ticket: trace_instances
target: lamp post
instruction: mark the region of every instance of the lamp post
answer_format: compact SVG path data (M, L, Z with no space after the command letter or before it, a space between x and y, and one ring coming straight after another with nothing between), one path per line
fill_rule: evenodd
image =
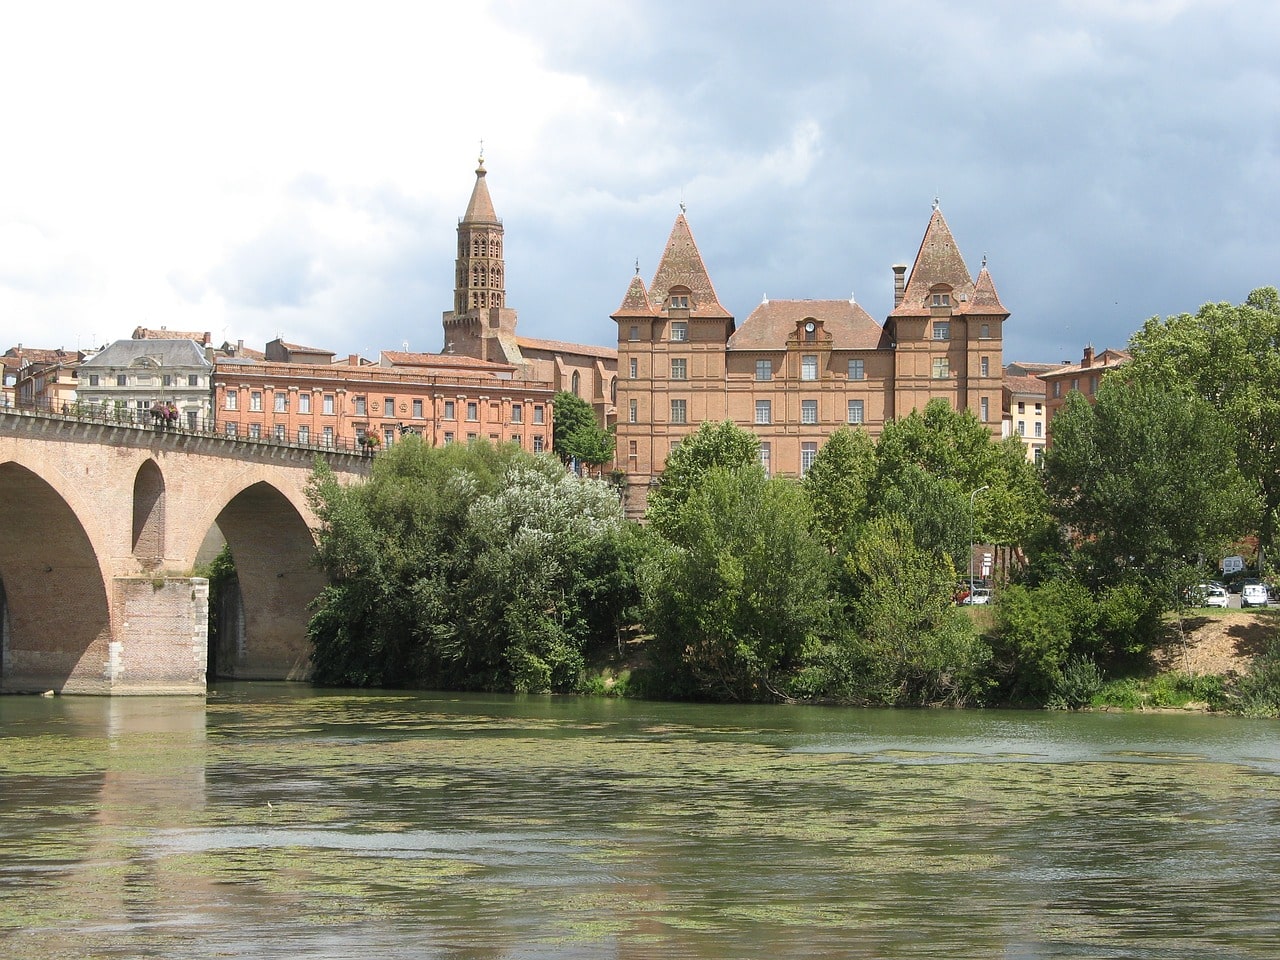
M974 581L974 566L973 562L974 518L977 494L989 488L989 485L983 485L973 490L970 495L969 530L969 602L973 603Z

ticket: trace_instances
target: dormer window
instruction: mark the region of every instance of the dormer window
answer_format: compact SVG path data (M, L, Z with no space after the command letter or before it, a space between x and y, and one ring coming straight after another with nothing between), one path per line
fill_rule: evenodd
M803 339L807 342L813 342L816 338L816 323L812 320L808 320L803 325Z
M670 306L674 309L689 309L689 297L686 295L672 295L670 299Z
M950 306L951 302L949 293L935 293L931 295L931 305L935 307L943 307Z

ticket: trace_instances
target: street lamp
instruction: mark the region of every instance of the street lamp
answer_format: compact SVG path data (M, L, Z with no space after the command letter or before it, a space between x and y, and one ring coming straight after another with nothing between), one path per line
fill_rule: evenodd
M969 530L969 602L973 603L974 581L973 545L974 533L974 518L977 494L985 490L989 489L989 485L984 485L975 489L970 493Z

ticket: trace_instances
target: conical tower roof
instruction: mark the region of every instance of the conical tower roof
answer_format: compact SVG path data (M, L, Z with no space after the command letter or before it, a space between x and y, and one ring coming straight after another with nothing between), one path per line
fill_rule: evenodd
M613 316L617 318L626 317L651 318L659 312L653 307L646 290L643 282L638 273L632 279L621 305Z
M990 274L985 264L985 257L984 262L975 285L973 294L966 305L966 312L978 314L1006 316L1010 315L1001 302Z
M935 206L907 283L902 301L893 311L893 316L927 315L929 311L929 296L931 288L939 284L948 284L952 289L952 303L958 305L972 299L974 284L940 209Z
M480 157L476 171L476 182L463 219L464 223L499 223L487 186L483 157Z
M682 210L676 219L649 291L651 301L665 302L672 288L680 286L687 287L691 293L690 312L692 316L731 318L731 314L720 304L687 221Z

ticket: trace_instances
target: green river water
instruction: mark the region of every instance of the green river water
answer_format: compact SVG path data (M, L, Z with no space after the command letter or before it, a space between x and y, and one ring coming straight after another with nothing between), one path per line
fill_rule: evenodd
M325 691L302 686L241 684L217 687L208 699L0 697L0 956L14 958L787 958L1277 958L1280 952L1280 729L1275 722L1176 714L1079 714L712 706L559 698Z

